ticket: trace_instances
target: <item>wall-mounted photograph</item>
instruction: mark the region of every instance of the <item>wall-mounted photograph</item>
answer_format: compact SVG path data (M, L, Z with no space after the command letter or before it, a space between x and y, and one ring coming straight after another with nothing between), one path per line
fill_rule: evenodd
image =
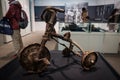
M41 15L43 11L47 6L34 6L35 12L35 21L43 21L41 19ZM58 13L57 16L57 20L61 22L65 22L64 21L65 14L63 13ZM64 9L65 9L65 6L51 6L54 7Z
M76 23L83 22L82 16L83 12L82 10L83 8L87 11L88 3L84 2L84 3L71 4L67 4L66 2L65 7L65 22L71 22ZM88 12L86 12L85 13L85 17L87 15L88 17Z
M108 22L108 19L114 9L114 4L108 4L106 5L102 5L92 6L88 6L88 11L91 23L92 22Z

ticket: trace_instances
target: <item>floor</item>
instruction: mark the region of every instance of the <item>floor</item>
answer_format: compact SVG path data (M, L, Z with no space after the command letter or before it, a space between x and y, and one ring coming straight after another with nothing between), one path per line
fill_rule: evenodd
M0 46L0 68L1 68L9 62L14 59L14 56L10 55L14 52L14 49L12 43L13 42L9 42L9 43L2 46ZM35 43L40 43L42 38L43 33L41 32L31 32L33 33L29 34L28 35L23 37L23 39L24 47L30 44ZM120 75L120 54L103 54L105 58L112 66ZM55 41L51 40L52 41L48 41L48 43L46 45L49 50L55 50L57 47L57 43Z
M14 59L15 56L13 56L14 52L14 50L13 46L12 41L2 46L0 46L0 68L1 68L9 62ZM40 43L42 38L43 32L32 32L32 33L27 35L22 38L23 40L24 47L25 47L31 44L36 43ZM52 40L51 40L47 42L46 46L49 50L53 50L56 49L56 42Z
M104 54L105 59L109 62L116 71L120 74L120 54Z

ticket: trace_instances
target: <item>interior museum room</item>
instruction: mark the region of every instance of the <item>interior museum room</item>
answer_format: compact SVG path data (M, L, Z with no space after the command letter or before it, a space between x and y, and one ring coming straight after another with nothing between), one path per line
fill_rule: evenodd
M0 0L0 80L120 80L120 22L120 0Z

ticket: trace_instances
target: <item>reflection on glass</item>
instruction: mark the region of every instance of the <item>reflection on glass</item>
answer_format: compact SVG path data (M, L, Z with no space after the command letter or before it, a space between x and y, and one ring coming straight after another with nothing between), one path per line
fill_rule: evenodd
M72 23L60 23L61 32L62 31L66 31L70 30L68 31L81 32L120 32L120 24L118 23L76 23L78 24Z

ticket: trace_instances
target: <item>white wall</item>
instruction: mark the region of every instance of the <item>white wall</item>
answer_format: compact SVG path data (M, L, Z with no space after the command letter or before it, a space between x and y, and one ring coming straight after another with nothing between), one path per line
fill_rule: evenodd
M31 26L30 22L31 24L30 19L30 11L29 4L29 0L18 0L21 4L22 5L22 9L26 11L28 18L29 23L26 29L21 29L21 35L23 36L30 33L31 31Z
M120 0L116 2L115 1L115 6L113 7L120 9Z
M66 2L67 3L77 3L88 2L88 5L99 5L110 4L114 4L120 1L120 0L35 0L35 5L38 6L47 6L45 5L50 6L48 5L52 6L50 5L59 6L64 6Z
M91 5L95 5L97 0L35 0L35 5L38 6L47 6L45 5L50 6L48 5L53 6L51 5L58 6L64 6L66 2L67 3L77 3L88 2L90 6Z
M96 5L100 5L109 4L114 4L115 2L115 0L97 0L97 1Z
M38 31L45 32L46 27L46 23L44 22L35 22L35 27L33 28L34 30L32 31ZM54 27L56 31L57 33L59 29L58 30L59 23L58 21Z
M107 4L115 4L120 1L120 0L97 0L96 3L97 1L96 5L100 5Z

